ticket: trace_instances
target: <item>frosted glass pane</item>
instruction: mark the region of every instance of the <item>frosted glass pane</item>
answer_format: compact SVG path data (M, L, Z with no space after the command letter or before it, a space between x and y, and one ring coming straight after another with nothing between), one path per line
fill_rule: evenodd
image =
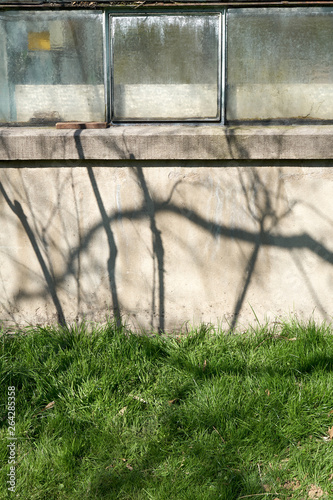
M57 121L105 121L105 110L103 60L103 42L102 13L82 11L78 12L54 12L46 11L32 12L0 12L0 121L8 123L53 123Z
M112 18L113 62L113 120L200 120L205 119L220 120L219 82L220 78L220 15L201 15L138 16L132 17L121 16Z
M274 119L333 120L333 10L329 8L310 8L276 9L262 8L260 9L251 9L229 10L227 16L228 49L227 82L227 120L251 120Z

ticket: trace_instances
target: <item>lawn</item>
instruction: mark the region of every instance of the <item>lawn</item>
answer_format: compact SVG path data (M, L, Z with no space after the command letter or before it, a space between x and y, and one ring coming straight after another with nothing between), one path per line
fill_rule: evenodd
M15 334L2 332L0 337L1 361L1 462L0 499L17 498L21 500L107 499L140 500L288 499L333 498L333 340L330 326L290 321L230 335L206 325L185 335L133 334L124 327L117 328L111 323L93 329L85 324L68 328L54 327L29 328ZM15 414L9 412L15 401ZM9 491L10 481L16 486Z

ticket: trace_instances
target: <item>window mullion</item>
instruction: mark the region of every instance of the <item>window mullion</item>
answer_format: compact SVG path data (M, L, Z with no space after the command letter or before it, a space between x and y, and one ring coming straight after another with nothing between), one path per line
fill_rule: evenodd
M109 17L109 13L105 10L103 21L103 41L104 39L103 46L104 52L103 56L104 72L104 77L105 99L105 118L108 123L111 121L111 92L110 77L111 79L110 70L110 42Z

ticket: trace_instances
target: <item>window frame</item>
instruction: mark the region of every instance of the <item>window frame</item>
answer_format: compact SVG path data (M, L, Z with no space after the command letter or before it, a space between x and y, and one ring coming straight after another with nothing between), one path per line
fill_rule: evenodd
M301 1L296 4L287 5L281 2L273 5L268 2L254 6L243 0L236 5L225 1L221 6L207 2L206 6L202 4L195 5L195 0L188 6L184 3L176 7L172 4L166 4L162 6L142 5L137 6L128 2L128 5L119 6L97 1L93 8L85 5L80 8L70 6L68 1L67 6L54 4L41 6L36 4L29 7L23 3L15 8L9 5L0 6L0 11L31 11L46 12L50 11L69 12L91 11L93 13L100 12L102 17L103 55L104 83L104 102L105 110L104 117L106 122L111 125L124 126L169 124L180 125L198 125L203 126L207 125L222 126L259 125L266 126L270 124L295 125L316 125L320 124L327 125L333 123L333 118L320 120L299 118L278 119L238 120L228 120L227 113L228 87L228 11L233 11L244 8L256 10L263 8L273 9L278 8L289 9L327 7L333 5L328 3L305 3ZM155 16L178 15L220 15L219 38L219 76L217 84L219 88L218 94L220 113L220 120L206 118L195 120L191 118L178 120L149 119L129 120L113 120L112 109L114 101L113 94L113 83L111 29L110 18L114 17L129 16L133 17L146 15ZM26 122L0 122L0 127L20 126L33 127L44 127L44 123L37 122L33 124Z
M246 118L228 118L228 77L231 73L228 73L228 44L230 41L228 35L229 26L228 19L228 12L245 11L249 12L251 11L256 12L256 16L264 16L269 12L257 12L259 11L286 11L291 10L295 12L301 10L305 11L309 9L309 15L311 15L311 10L326 9L331 9L333 15L333 3L328 1L310 2L306 2L302 0L298 0L297 3L293 2L288 3L282 2L277 2L273 5L269 2L263 2L262 4L250 5L245 1L240 2L237 6L229 4L226 8L225 22L226 28L226 39L225 54L226 66L225 73L226 77L225 84L225 112L226 120L225 125L234 126L261 126L265 127L269 125L276 126L286 125L285 126L333 125L333 113L331 118L310 118L301 115L297 116L283 117L268 117L256 118L252 117ZM312 12L312 16L316 16L320 13ZM333 89L333 79L332 81L332 91Z
M106 42L105 39L104 27L105 9L101 7L93 9L85 7L86 8L76 9L71 8L63 9L56 8L53 6L42 8L38 5L29 8L22 3L22 7L16 8L9 7L5 8L0 8L0 15L7 12L12 13L25 13L29 16L33 13L43 14L44 13L52 13L52 15L67 13L74 14L84 13L88 16L96 14L100 14L100 22L102 42L102 50L101 59L103 67L103 72L104 76L100 86L103 87L104 99L100 101L104 108L104 121L107 117L107 98L106 91L105 68L106 70L105 61ZM55 125L55 122L43 121L37 121L32 122L29 121L23 122L18 121L0 122L0 128L5 127L32 127L30 128L47 126L47 127ZM66 121L62 122L66 124Z
M53 6L41 8L37 5L33 8L24 6L14 9L10 8L2 9L0 5L0 11L21 12L74 12L91 11L91 13L100 13L102 18L103 53L102 55L104 75L104 105L105 109L104 118L107 123L111 125L162 124L208 124L225 125L225 113L226 107L225 98L226 64L225 60L226 52L226 9L214 6L191 6L191 8L181 7L176 9L173 5L164 8L148 7L142 7L134 12L127 7L113 7L109 5L106 7L97 3L96 8L92 9L85 7L81 9L65 8L67 9L58 9ZM218 69L217 80L217 107L220 117L218 118L207 118L197 119L189 118L169 120L159 119L146 119L114 120L113 115L114 96L113 85L112 37L111 22L112 17L167 16L190 16L192 15L199 16L202 15L219 15L218 38L218 58L217 65ZM17 126L23 126L34 127L51 125L40 122L30 123L28 122L9 121L11 122L0 122L0 127Z
M140 12L133 13L133 11L112 9L108 8L105 12L106 17L104 23L105 31L108 35L105 39L107 45L105 48L105 57L106 61L105 72L108 88L104 89L107 97L107 119L108 123L116 125L155 124L161 123L162 124L187 124L191 123L196 124L208 124L225 125L225 114L226 106L225 97L226 67L226 8L212 8L207 6L207 8L196 8L175 10L174 7L167 10L147 8L140 9ZM218 50L218 58L217 65L218 69L217 82L217 105L220 117L218 118L206 118L198 119L188 118L171 120L157 119L129 119L125 120L113 119L114 93L113 60L113 43L112 17L135 17L148 16L152 17L157 16L200 16L200 14L207 15L219 15Z

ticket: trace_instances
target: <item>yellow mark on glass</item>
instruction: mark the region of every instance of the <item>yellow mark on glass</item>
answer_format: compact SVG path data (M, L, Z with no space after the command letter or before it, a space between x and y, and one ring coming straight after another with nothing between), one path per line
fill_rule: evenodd
M28 33L28 50L50 50L51 47L50 42L50 35L48 31L44 31L42 32L32 32Z

